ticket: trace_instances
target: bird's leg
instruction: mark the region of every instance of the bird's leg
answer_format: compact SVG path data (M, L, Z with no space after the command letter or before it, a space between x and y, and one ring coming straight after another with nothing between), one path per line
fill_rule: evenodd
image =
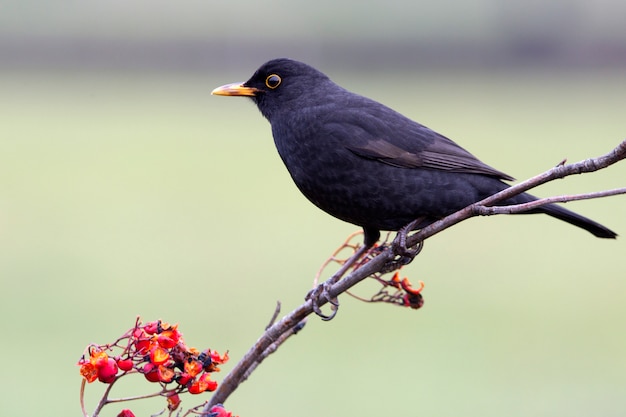
M337 314L339 303L337 298L331 296L330 291L333 285L339 281L347 271L373 247L380 237L380 231L373 229L364 228L364 244L349 258L343 264L339 270L326 281L318 286L306 295L306 300L311 299L314 312L325 321L331 320ZM324 314L320 308L320 300L330 303L332 311L330 315Z

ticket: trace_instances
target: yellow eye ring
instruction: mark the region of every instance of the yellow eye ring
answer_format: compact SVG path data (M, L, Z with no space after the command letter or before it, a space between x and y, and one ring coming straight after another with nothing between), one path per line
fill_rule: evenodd
M277 88L281 83L282 81L281 77L276 74L271 74L266 78L265 83L268 88L273 89Z

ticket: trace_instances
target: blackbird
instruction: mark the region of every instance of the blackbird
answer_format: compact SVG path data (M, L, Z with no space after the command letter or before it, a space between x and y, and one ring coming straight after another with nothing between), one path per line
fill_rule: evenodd
M215 89L212 94L217 95L250 97L270 123L276 147L293 180L302 193L316 206L335 217L364 228L365 246L370 247L379 239L381 230L396 231L413 222L412 229L422 228L441 218L509 187L503 180L514 180L510 176L487 165L448 138L375 101L348 91L331 81L325 74L306 64L288 59L274 59L262 65L247 82L224 85ZM616 238L616 233L596 222L551 203L525 213L544 213L586 230L599 238ZM532 195L525 193L503 201L499 205L519 204L537 200Z

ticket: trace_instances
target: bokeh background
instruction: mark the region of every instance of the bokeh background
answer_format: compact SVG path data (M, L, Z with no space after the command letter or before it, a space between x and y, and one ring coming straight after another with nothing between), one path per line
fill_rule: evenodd
M0 415L80 415L78 396L80 378L75 364L88 342L109 342L132 325L136 316L179 323L189 345L230 351L233 363L224 366L224 375L260 335L279 299L285 312L300 304L320 263L355 229L318 211L297 192L274 150L269 127L248 100L210 96L211 89L226 82L243 81L264 61L281 55L296 58L320 68L345 87L378 100L458 141L486 162L522 180L567 159L573 161L606 153L626 136L626 3L619 0L500 1L496 0L417 2L325 1L110 1L104 2L11 0L0 3L0 313L2 319ZM414 281L425 280L425 307L417 312L390 306L365 304L343 296L339 316L328 324L316 318L255 371L226 404L240 416L399 415L444 416L622 416L626 413L625 240L604 241L542 215L472 219L429 240L419 258L403 272ZM558 181L535 190L540 196L624 187L626 167L622 164L594 174ZM616 197L567 205L626 235L626 198ZM162 409L163 400L125 405L144 417ZM140 379L116 392L121 395L152 389ZM89 410L102 386L88 386ZM106 407L103 415L116 416L122 405ZM366 296L372 289L366 286L355 291ZM202 401L186 398L182 406Z

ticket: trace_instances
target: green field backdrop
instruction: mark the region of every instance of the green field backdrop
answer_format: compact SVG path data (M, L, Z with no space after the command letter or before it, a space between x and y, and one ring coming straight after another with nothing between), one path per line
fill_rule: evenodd
M233 61L203 68L106 68L69 62L66 66L8 65L0 67L0 313L2 319L0 416L80 416L78 361L86 344L110 342L133 324L136 316L178 323L189 345L230 351L231 360L216 377L220 381L263 331L279 299L285 313L301 303L320 265L354 228L314 208L294 187L275 150L268 125L249 100L209 96L214 86L246 79L263 60L284 54L266 44L258 60L238 57L233 43ZM417 312L392 306L365 304L343 295L338 318L326 323L313 316L304 330L263 363L226 403L228 409L241 416L473 416L487 417L622 416L626 414L626 272L626 196L567 204L569 208L600 221L622 235L615 241L603 240L546 216L501 216L469 220L427 241L423 253L402 272L413 281L425 280L425 307ZM304 52L294 57L314 63L345 87L376 99L454 139L489 164L523 180L567 159L572 162L606 153L626 137L626 72L622 66L483 66L422 68L342 65ZM626 163L599 172L556 181L533 192L542 196L607 189L626 186ZM156 413L166 404L161 400L127 405L140 417ZM120 396L153 390L140 377L116 391ZM92 410L101 385L88 385L88 408ZM89 31L88 24L75 19L77 33L64 33L65 38ZM105 407L104 416L116 416L123 405ZM198 404L208 396L183 399L183 407ZM372 287L365 284L354 291L366 296ZM243 19L270 28L271 22ZM183 12L171 18L184 22Z

